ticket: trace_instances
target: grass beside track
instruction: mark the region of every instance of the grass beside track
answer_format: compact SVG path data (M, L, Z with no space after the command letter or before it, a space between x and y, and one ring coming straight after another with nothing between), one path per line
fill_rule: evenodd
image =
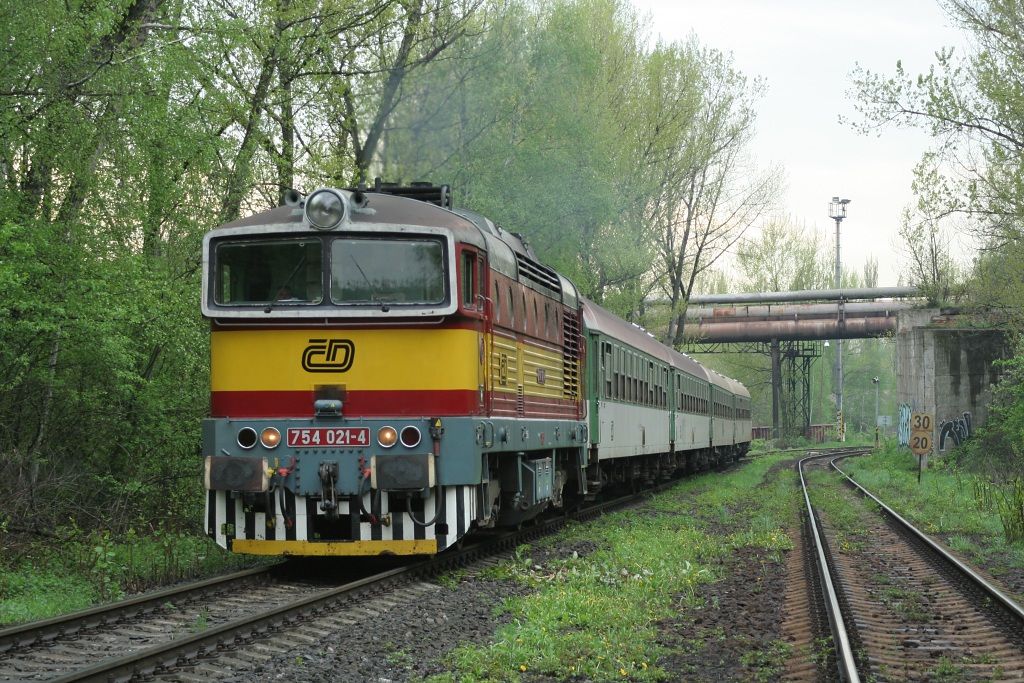
M727 474L714 473L688 479L668 491L652 497L646 505L609 514L596 521L575 526L541 545L596 547L592 552L539 562L533 557L543 555L543 547L520 546L514 558L495 569L495 577L517 580L535 589L528 595L509 600L501 609L512 617L511 623L499 629L489 647L460 647L447 656L451 671L433 681L480 681L529 680L534 676L598 681L623 680L663 680L671 676L656 664L665 649L659 642L659 624L697 603L700 585L716 580L723 558L741 547L763 548L771 561L782 561L783 552L793 546L786 530L795 527L798 509L791 467L772 467L792 459L792 455L771 455L755 459ZM778 653L752 654L751 661L768 667L776 663Z
M58 539L19 547L17 558L5 551L0 560L0 626L48 618L119 599L126 595L185 580L197 578L255 565L251 559L226 553L207 538L188 534L157 532L139 536L132 532L117 538L108 533L87 535L69 533Z
M997 578L1008 571L1024 571L1024 541L1009 542L999 514L997 497L993 493L995 485L978 476L954 467L946 459L933 459L928 469L924 470L919 485L917 458L907 451L890 443L878 452L842 461L840 467L858 482L923 531L937 536L974 566L984 569ZM1024 596L1018 593L1013 597L1020 603Z

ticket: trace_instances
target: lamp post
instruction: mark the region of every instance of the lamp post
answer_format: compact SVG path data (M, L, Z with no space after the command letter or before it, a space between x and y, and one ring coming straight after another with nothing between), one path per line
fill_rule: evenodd
M875 386L876 399L875 404L875 448L877 449L879 445L879 427L878 423L879 413L879 377L873 377L872 381Z
M841 289L840 229L841 223L847 214L847 206L851 200L834 196L829 206L829 214L836 224L835 289ZM845 421L843 411L843 381L842 358L842 340L837 338L834 369L837 400L837 434L839 442L845 442ZM840 302L840 321L842 318L842 302Z

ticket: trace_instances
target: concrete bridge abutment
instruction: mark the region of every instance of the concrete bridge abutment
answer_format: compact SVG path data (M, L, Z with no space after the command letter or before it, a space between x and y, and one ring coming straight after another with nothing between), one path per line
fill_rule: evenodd
M994 362L1010 356L1009 341L1004 330L987 325L983 319L975 319L969 314L948 315L936 308L899 311L897 315L896 344L897 397L899 405L898 433L901 445L908 442L910 429L909 420L911 412L931 412L935 419L933 438L936 452L946 451L967 439L987 418L992 385L998 380L999 371Z

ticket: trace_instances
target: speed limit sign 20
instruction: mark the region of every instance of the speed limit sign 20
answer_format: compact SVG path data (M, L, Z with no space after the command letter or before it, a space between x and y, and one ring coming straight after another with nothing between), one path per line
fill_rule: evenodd
M912 451L915 455L925 455L931 452L933 443L933 430L934 420L932 414L923 412L913 412L910 419L911 432L909 445Z

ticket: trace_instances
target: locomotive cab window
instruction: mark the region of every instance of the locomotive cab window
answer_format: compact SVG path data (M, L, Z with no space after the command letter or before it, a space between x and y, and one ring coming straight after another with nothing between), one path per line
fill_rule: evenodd
M336 238L331 242L331 301L337 304L362 304L435 305L444 303L446 298L444 255L445 251L442 241L435 239Z
M215 265L214 276L214 302L220 305L264 305L272 302L282 306L319 304L322 300L322 246L320 240L267 240L224 241L216 245L214 252Z
M467 250L462 252L461 269L461 284L462 304L464 308L476 308L478 304L477 297L479 293L479 281L477 278L477 254Z

